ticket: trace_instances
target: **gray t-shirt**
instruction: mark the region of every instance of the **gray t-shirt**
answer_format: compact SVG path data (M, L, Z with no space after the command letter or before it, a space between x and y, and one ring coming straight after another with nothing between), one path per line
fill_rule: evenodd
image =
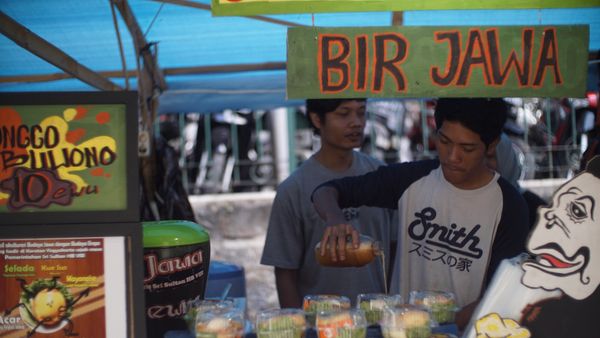
M315 247L322 237L326 226L314 208L310 199L311 194L318 185L332 179L357 175L372 171L384 164L383 163L362 153L354 152L354 159L351 167L344 172L333 172L322 165L312 156L278 186L270 217L261 264L282 268L299 270L299 290L302 296L309 294L334 294L348 296L354 304L359 293L380 293L385 292L382 262L378 259L363 267L357 268L352 267L346 268L324 267L317 263L314 252ZM395 214L395 210L367 207L349 208L343 210L347 220L361 233L381 242L384 250L385 265L389 267L389 257L390 239L397 238L397 229L392 218Z

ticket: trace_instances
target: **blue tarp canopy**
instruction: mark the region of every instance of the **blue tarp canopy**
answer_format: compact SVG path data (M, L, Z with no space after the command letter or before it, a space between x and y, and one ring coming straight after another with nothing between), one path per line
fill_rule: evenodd
M227 108L267 109L279 106L297 105L302 102L285 100L286 25L244 17L212 17L210 11L183 5L192 1L181 1L177 4L145 0L128 0L129 4L146 40L156 45L159 66L165 73L167 88L160 96L159 113L218 111ZM122 88L126 87L125 78L118 75L123 68L117 35L109 0L1 0L0 7L2 12L91 70L107 77ZM409 26L439 25L551 25L590 24L589 52L596 53L600 48L600 7L577 9L422 11L408 11L403 13L403 24ZM51 80L66 73L50 63L24 49L6 36L0 36L0 92L27 91L88 91L97 89L75 78ZM268 17L290 23L311 26L386 26L392 24L392 12L371 12L365 13L290 14ZM122 43L126 68L131 71L137 69L132 38L120 14L116 11L117 24ZM238 65L250 65L257 70L235 71ZM210 0L197 0L192 3L208 8ZM137 88L136 78L129 78L129 88ZM216 71L206 72L209 66L217 67Z

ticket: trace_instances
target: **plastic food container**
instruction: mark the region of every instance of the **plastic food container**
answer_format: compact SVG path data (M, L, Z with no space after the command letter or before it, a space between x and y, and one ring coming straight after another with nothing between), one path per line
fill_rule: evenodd
M233 299L206 299L204 300L199 300L195 301L184 317L188 326L188 330L193 333L195 330L195 324L197 313L218 308L231 309L235 308L235 305Z
M286 309L273 309L259 312L256 317L256 332L258 338L301 338L305 336L306 322L304 311L297 309L288 308Z
M196 338L242 338L244 331L244 317L243 313L240 309L220 308L212 308L197 313L196 320Z
M357 297L356 307L364 311L368 325L380 324L379 323L382 317L383 311L385 307L392 307L402 305L402 297L399 295L391 295L376 293L372 293L370 294L359 294Z
M380 323L383 337L386 338L429 338L431 334L431 318L429 312L425 309L421 307L412 305L402 305L404 306L386 308L383 313L382 319Z
M316 319L316 323L318 338L365 338L367 325L364 311L357 309L351 309L349 310L323 311L318 312Z
M305 313L307 321L310 326L314 327L315 325L316 316L318 312L326 312L340 310L348 310L351 308L351 304L350 299L344 296L332 295L306 295L303 300L303 309Z
M450 292L438 291L411 291L409 297L409 303L411 304L423 306L430 311L433 320L438 324L442 324L453 323L455 320L455 315L458 309L454 294Z

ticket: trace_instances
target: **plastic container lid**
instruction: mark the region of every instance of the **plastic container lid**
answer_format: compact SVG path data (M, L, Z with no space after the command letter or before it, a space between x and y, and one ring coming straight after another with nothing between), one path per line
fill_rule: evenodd
M455 296L452 292L438 291L432 291L429 290L425 291L411 291L409 296L409 300L410 304L429 306L437 304L456 304Z
M455 319L455 312L459 309L456 304L455 296L452 292L436 291L411 291L409 295L409 303L425 307L431 314L433 320L438 324L453 323Z
M196 337L218 337L237 338L242 337L244 330L245 319L242 311L238 309L218 308L210 308L196 314L195 328L196 333Z
M259 335L264 332L270 332L294 330L302 331L306 329L306 321L304 313L302 310L293 308L285 308L283 309L272 309L259 312L256 317L256 330Z
M306 312L315 312L327 310L350 309L351 305L350 301L347 297L343 296L333 295L305 295L303 305L303 310Z
M316 327L319 338L365 338L367 323L364 311L357 309L346 310L322 311L318 312L316 319Z
M414 305L403 305L401 306L388 308L384 311L381 323L382 329L387 328L392 328L409 329L421 327L430 330L431 322L431 317L429 312L425 308Z
M163 221L158 221L142 222L143 230L143 242L144 248L167 247L190 245L208 242L210 237L207 231L200 225L193 222L182 220L167 220Z
M373 309L382 310L386 306L397 306L403 304L401 295L397 294L391 294L393 295L378 293L370 293L366 294L359 294L357 297L356 307L364 310L367 309Z
M351 304L349 298L344 296L332 295L306 295L303 299L303 309L305 312L306 318L310 326L315 327L317 313L325 311L329 311L346 310L351 308Z
M192 303L192 307L189 308L188 312L184 315L184 319L187 323L189 332L195 332L195 323L196 317L198 313L212 309L220 308L229 309L234 309L234 304L233 300L229 299L223 299L225 300L217 299L211 299L209 300L206 299L202 300L194 300Z
M383 310L389 307L399 306L399 305L403 304L401 296L397 294L391 295L379 293L370 293L366 294L359 294L357 297L356 307L363 310L365 313L368 324L371 325L378 324L382 317Z

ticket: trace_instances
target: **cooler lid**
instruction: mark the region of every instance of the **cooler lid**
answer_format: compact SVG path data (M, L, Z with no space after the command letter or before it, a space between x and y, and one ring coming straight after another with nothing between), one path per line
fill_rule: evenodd
M156 221L142 222L143 230L143 244L145 248L159 247L180 246L204 243L209 241L209 234L202 226L193 222L182 220L166 220L162 221Z
M230 263L219 261L211 260L209 267L208 279L236 278L236 277L243 276L243 267Z

